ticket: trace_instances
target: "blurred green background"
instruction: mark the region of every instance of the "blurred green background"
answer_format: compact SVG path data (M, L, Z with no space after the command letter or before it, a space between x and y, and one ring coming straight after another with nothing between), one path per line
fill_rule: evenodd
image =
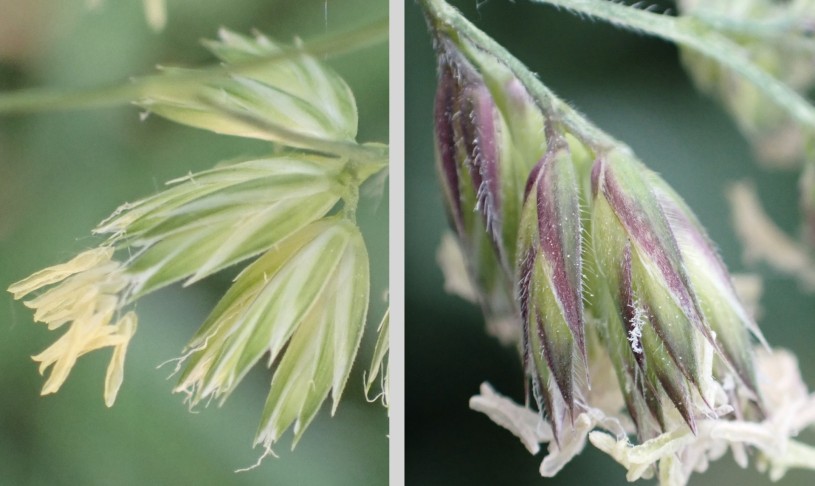
M284 484L385 484L388 472L387 412L379 405L365 402L361 377L370 360L377 325L386 305L382 297L387 284L387 193L382 198L363 201L360 217L372 261L372 307L365 342L335 418L324 408L293 453L287 437L275 449L281 459L269 458L254 471L237 474L233 470L253 464L262 451L250 448L270 382L270 372L261 366L254 370L221 409L215 405L189 414L182 395L172 395L171 364L156 371L156 365L175 357L227 287L234 269L183 290L178 284L139 302L140 327L129 349L123 385L114 408L106 409L102 399L102 386L110 349L81 358L58 395L39 397L42 380L31 358L59 336L32 322L32 313L0 291L0 485ZM137 108L124 106L111 109L0 117L0 289L40 268L64 261L99 242L90 237L90 230L122 203L156 192L166 180L210 167L226 158L269 154L269 145L182 127L152 116L140 123ZM296 35L308 39L369 24L389 15L386 0L217 1L169 0L169 22L164 32L152 33L144 20L141 1L108 0L91 12L84 0L0 0L0 92L32 87L83 88L126 82L132 76L152 73L156 64L194 66L215 62L199 44L201 38L214 38L220 26L247 33L253 28L287 42ZM344 76L358 97L361 141L387 142L388 52L385 43L328 61Z
M436 250L447 224L433 161L432 110L435 82L435 61L424 21L415 2L406 2L406 313L407 483L421 485L524 484L626 484L624 470L610 458L590 446L554 479L541 478L537 472L543 455L531 456L514 436L468 408L468 400L485 380L500 391L523 403L523 379L518 356L485 334L480 309L442 291L443 276L436 263ZM723 189L727 182L748 178L755 181L768 213L791 234L798 232L797 174L759 170L745 140L716 103L695 91L679 64L676 47L661 41L616 29L599 21L581 20L564 11L519 0L514 2L465 0L452 2L471 20L537 72L543 82L606 131L630 145L645 163L662 174L688 201L719 246L731 271L747 271L740 259L741 248L731 226ZM759 323L771 345L791 349L798 355L805 381L815 388L815 325L815 296L800 294L796 283L765 268L757 268L765 280L764 314ZM739 469L729 455L713 465L707 473L693 476L690 485L725 485L771 484L765 475ZM815 473L791 471L781 484L813 484ZM671 2L647 2L670 8ZM813 444L815 434L803 434Z

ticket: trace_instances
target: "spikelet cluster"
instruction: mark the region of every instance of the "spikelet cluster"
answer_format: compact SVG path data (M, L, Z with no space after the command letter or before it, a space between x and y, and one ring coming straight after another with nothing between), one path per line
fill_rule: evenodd
M102 347L114 348L104 387L105 402L111 406L122 382L125 353L138 321L131 305L143 296L174 283L193 284L225 268L252 260L239 274L177 360L177 392L184 393L190 406L227 399L251 368L262 360L271 369L271 386L255 441L268 453L287 430L293 429L295 445L330 394L334 414L350 375L367 319L370 289L368 252L355 218L360 184L386 166L386 153L378 149L357 160L346 151L331 152L334 142L357 148L351 154L365 153L366 146L356 144L357 110L351 90L337 74L312 56L277 44L264 36L246 37L223 30L218 41L205 43L226 64L249 63L253 69L202 78L202 82L181 88L177 84L156 82L138 104L153 113L187 125L232 135L258 138L282 144L265 157L225 162L211 169L170 181L167 189L135 202L124 204L93 231L106 239L102 245L71 260L36 273L8 288L17 300L39 291L24 303L52 330L65 326L69 328L53 345L34 357L43 372L51 370L41 393L57 392L79 356ZM385 319L369 376L378 377L387 353L387 323ZM263 61L284 51L289 53L273 63Z
M549 453L540 470L550 477L583 448L593 427L612 433L592 432L591 442L629 468L629 480L659 474L663 483L682 483L723 445L710 437L716 427L744 431L779 418L763 395L764 389L754 350L756 343L768 348L754 320L740 300L725 265L692 210L671 187L624 146L562 121L560 102L545 88L523 84L515 59L508 62L475 39L431 17L438 59L439 80L435 108L437 166L451 223L472 287L468 287L485 311L488 320L500 314L509 317L521 358L541 420L532 419L527 408L515 406L486 387L471 405L518 435L534 453L538 442L550 442ZM748 440L774 461L782 454ZM649 459L634 465L635 449ZM733 448L744 453L742 439L734 439Z

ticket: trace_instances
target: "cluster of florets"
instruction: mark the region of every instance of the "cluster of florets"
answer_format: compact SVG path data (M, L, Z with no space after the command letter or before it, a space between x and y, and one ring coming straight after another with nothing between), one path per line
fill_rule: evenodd
M549 450L578 452L592 427L601 427L617 435L612 443L631 447L627 435L636 434L641 445L653 440L684 439L667 454L681 457L692 449L686 437L708 437L711 423L760 423L773 413L766 407L756 368L752 337L766 346L756 324L739 299L725 265L690 208L658 175L648 169L622 144L595 141L561 119L557 102L543 99L524 84L508 64L491 55L463 35L436 34L440 79L436 98L435 125L438 167L449 214L474 292L489 321L506 321L517 330L516 339L534 398L551 434L537 441L553 440ZM530 422L487 390L472 405L522 437ZM636 478L654 472L662 455L636 467ZM625 465L624 454L595 437L591 440ZM616 375L617 390L610 390L604 381L610 367ZM552 474L566 462L557 460L541 469ZM713 457L706 442L701 457ZM696 463L680 476L686 480ZM606 400L612 394L622 400ZM659 469L671 469L666 461Z

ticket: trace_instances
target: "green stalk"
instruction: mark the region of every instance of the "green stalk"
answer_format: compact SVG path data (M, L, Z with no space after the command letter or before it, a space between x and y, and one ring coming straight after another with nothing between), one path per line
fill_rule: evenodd
M388 41L388 20L383 19L349 32L329 35L304 44L302 47L289 47L279 52L256 60L224 66L219 64L191 71L155 74L138 78L127 84L73 91L64 91L38 88L0 94L0 115L111 107L130 103L137 99L149 96L153 90L170 86L182 87L200 84L227 74L246 74L263 69L282 60L296 56L304 51L316 56L334 57Z
M524 86L540 108L551 120L561 124L569 131L596 150L603 151L613 148L620 149L628 149L626 145L607 134L591 123L559 98L541 83L539 79L520 61L513 56L509 52L463 17L458 10L450 6L443 0L418 0L425 12L430 29L455 40L461 36L503 62L515 75Z
M605 21L617 26L659 37L695 51L725 66L751 82L786 111L793 119L815 131L815 108L803 97L785 84L760 68L750 61L743 48L712 28L709 22L692 16L674 17L653 13L605 0L531 0L531 2L548 4Z

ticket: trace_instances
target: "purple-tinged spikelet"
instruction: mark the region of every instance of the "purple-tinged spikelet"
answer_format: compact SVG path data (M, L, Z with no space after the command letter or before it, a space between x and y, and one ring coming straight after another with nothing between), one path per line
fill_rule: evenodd
M707 466L708 459L730 445L739 464L747 465L746 447L752 446L776 468L770 477L779 477L791 464L815 468L815 450L798 443L790 450L777 445L790 443L789 410L815 409L801 401L785 403L766 391L769 385L756 377L776 373L783 363L753 352L753 337L765 344L756 324L738 298L729 274L707 234L683 200L659 177L639 162L630 149L604 134L548 91L516 60L440 0L423 0L438 51L440 80L436 101L436 135L439 170L452 222L488 320L499 302L517 328L514 334L538 410L512 404L485 385L470 405L517 435L533 454L538 443L549 442L549 453L541 464L540 474L553 477L589 441L626 467L630 481L659 474L663 484L685 484L691 472ZM815 176L801 183L803 193L812 195ZM797 384L783 393L802 395ZM639 445L629 442L632 433L638 435ZM815 423L814 418L796 418L802 423Z
M546 154L530 174L521 220L518 251L519 259L516 272L518 302L520 306L525 340L524 353L526 363L536 365L528 370L539 392L550 415L556 435L561 429L553 409L553 392L559 394L570 414L574 416L575 398L575 353L587 364L582 295L582 231L577 183L569 149L564 144ZM550 388L544 378L547 370L540 370L544 362L556 386Z

